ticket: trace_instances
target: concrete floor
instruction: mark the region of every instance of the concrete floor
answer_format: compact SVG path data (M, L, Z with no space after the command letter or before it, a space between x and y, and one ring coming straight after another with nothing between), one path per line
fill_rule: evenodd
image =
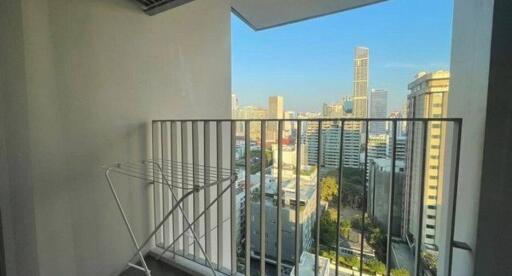
M189 276L191 275L178 269L163 262L157 260L150 256L146 256L146 262L151 271L151 276L173 276L177 275L182 276ZM145 272L133 268L129 268L119 275L122 276L145 276Z

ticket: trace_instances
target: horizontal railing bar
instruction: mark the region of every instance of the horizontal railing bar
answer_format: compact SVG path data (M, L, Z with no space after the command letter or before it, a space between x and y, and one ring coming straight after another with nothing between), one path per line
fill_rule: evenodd
M208 122L248 122L246 121L255 122L277 122L281 121L290 122L319 122L337 122L341 121L350 122L372 122L387 121L391 122L395 121L400 122L410 122L408 121L423 122L425 121L430 122L461 122L463 118L304 118L300 119L170 119L152 120L153 123L166 122Z

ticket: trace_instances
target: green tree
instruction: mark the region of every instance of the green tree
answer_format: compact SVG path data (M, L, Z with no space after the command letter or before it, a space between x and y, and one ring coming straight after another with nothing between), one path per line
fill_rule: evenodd
M350 257L348 257L347 260L347 264L352 267L359 267L360 263L359 258L354 256Z
M403 268L398 268L400 269L392 269L391 272L391 276L410 276L410 274L408 270Z
M320 241L323 245L327 245L330 246L335 244L336 240L336 222L332 219L331 212L330 210L326 210L322 215L320 219Z
M340 229L340 233L344 238L348 239L351 231L352 225L350 219L345 219L341 221Z
M367 265L368 265L369 269L376 273L380 274L384 274L386 271L386 267L384 263L377 260L373 260L369 261Z
M321 199L328 202L332 201L332 199L336 197L338 192L338 185L335 178L330 176L323 179L321 189Z

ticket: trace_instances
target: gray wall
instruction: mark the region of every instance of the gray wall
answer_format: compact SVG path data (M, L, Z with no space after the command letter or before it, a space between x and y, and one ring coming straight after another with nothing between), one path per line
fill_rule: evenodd
M476 245L476 235L484 141L489 70L490 46L493 12L493 0L455 0L454 13L452 46L450 91L448 101L448 117L458 117L463 118L462 138L461 147L457 212L455 235L455 240L466 242L474 249ZM473 275L474 253L454 249L453 268L453 275ZM446 248L440 250L440 271L447 272L446 255L448 243L444 234L441 242ZM450 198L445 196L442 201L443 206L448 206ZM443 215L443 221L448 222L446 212ZM451 159L451 153L447 153L446 157ZM452 190L446 190L446 195ZM451 137L446 140L451 142ZM443 208L444 212L449 208Z
M4 121L0 143L1 205L7 243L8 275L114 275L120 270L133 250L105 182L101 165L122 160L136 160L149 157L150 134L149 123L152 118L230 118L230 9L228 0L199 0L153 17L145 16L131 1L119 0L101 1L97 0L77 1L46 0L30 1L19 0L0 2L0 74L0 90L3 94L2 117ZM140 237L149 231L151 199L146 187L127 182L120 195Z
M512 32L512 3L508 0L495 0L492 34L491 54L488 97L487 102L487 115L485 125L485 136L481 184L479 212L474 275L510 275L512 268L511 255L512 235L512 224L510 220L512 216L512 204L511 200L512 190L510 170L512 166L512 67L512 40L510 36Z

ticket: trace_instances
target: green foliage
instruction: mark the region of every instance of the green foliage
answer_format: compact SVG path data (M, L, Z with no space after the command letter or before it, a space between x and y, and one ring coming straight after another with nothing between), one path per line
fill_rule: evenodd
M368 268L372 271L376 273L383 274L386 272L386 267L384 263L377 260L370 260L367 264Z
M324 245L335 245L336 241L336 223L332 218L331 212L328 208L322 215L320 219L320 242Z
M391 272L391 276L410 276L410 274L408 270L403 268L398 268L400 269L392 269Z
M353 256L351 257L346 258L346 259L348 266L353 267L359 267L360 265L360 261L358 257Z
M345 219L341 221L340 228L340 233L344 238L348 239L352 228L352 224L350 220L349 219Z
M321 184L321 199L328 202L332 201L333 198L337 198L338 188L338 184L335 178L333 177L328 177L324 178Z

